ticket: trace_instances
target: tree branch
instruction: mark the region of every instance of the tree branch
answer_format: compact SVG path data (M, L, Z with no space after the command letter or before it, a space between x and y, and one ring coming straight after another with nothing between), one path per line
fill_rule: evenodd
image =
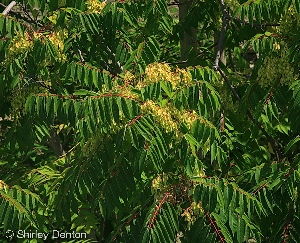
M247 113L246 113L248 117L259 129L267 139L270 143L272 147L273 147L277 154L277 160L279 160L279 156L280 152L273 137L270 136L264 128L260 122L255 119L254 118L249 110L247 110ZM240 97L233 86L232 85L229 80L225 73L224 73L220 67L218 67L217 71L219 71L219 72L225 81L227 85L238 101L242 101Z
M223 14L222 21L222 26L219 38L217 52L216 58L214 63L213 67L216 71L219 67L219 63L221 56L221 54L223 50L224 40L225 40L226 28L230 18L230 16L226 8L226 6L224 2L224 0L220 0L220 2L222 9Z
M230 17L229 13L226 9L226 4L225 6L224 0L220 0L221 5L223 14L222 28L218 43L218 49L216 58L213 66L214 70L218 71L219 72L229 88L238 101L240 102L241 100L240 96L238 94L228 78L221 68L219 67L219 63L224 42L226 31L226 27L229 21ZM261 123L254 118L249 110L247 110L247 115L248 117L260 130L270 143L272 147L273 147L277 154L277 158L279 161L279 150L276 144L276 142L267 132L264 128Z
M279 156L280 152L273 137L270 136L260 122L258 121L254 118L249 110L247 110L247 113L246 113L248 117L252 122L252 123L256 125L262 133L267 139L270 143L272 147L276 152L277 160L279 160ZM217 68L219 69L217 69L225 81L227 85L238 101L242 101L240 97L233 86L232 85L229 80L225 73L224 73L220 67Z
M22 6L20 7L24 10L17 10L17 11L11 9L17 4L15 3L11 8L10 6L11 4L15 2L16 1L12 1L8 6L5 5L1 3L0 2L0 6L4 7L6 9L1 13L6 16L9 14L7 13L11 13L11 15L17 18L21 19L29 24L34 24L41 27L43 26L43 24L37 21L33 20L29 13L25 11Z
M6 7L2 13L3 15L7 16L8 14L16 4L16 1L13 1L7 6ZM2 4L0 4L3 6L6 6Z
M27 10L26 3L25 5L21 5L21 7L24 13L27 17L32 23L36 23L36 22L33 18L28 12Z

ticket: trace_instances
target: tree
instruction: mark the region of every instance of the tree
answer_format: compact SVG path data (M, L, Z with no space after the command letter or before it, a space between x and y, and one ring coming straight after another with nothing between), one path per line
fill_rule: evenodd
M261 0L193 1L182 19L178 20L178 2L159 0L102 2L95 0L33 1L16 1L16 5L8 10L9 0L0 5L5 12L0 17L0 94L1 139L0 162L0 227L3 232L3 241L23 242L44 241L36 235L23 235L17 231L49 233L48 242L299 242L299 154L300 83L298 79L300 2L293 0ZM180 43L189 30L197 35L197 43L188 57L188 66L182 69L176 66L182 62ZM14 231L15 235L10 238L8 230Z

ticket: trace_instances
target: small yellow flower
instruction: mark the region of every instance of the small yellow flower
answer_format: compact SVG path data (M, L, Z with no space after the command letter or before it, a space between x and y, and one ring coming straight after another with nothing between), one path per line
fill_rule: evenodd
M6 183L4 181L0 180L0 190L4 189L6 192L6 190L8 187Z
M277 42L276 41L273 45L273 46L275 50L279 50L280 48L280 44Z
M180 215L185 218L189 225L189 227L195 222L197 217L203 217L205 214L205 212L200 201L199 203L191 202L193 203L189 206L191 207L186 208L182 214Z
M30 50L33 46L33 44L32 40L27 32L26 32L23 34L19 33L15 36L10 44L9 49L11 55L15 55L23 53L26 51Z
M234 10L241 5L239 3L237 0L225 0L225 2L226 6L230 8L232 10Z
M186 71L188 70L180 69L178 68L176 71L177 76L178 74L179 84L189 85L192 81L192 77L190 73L191 72Z
M200 216L204 216L205 211L204 210L202 206L201 202L197 203L197 205L194 201L191 205L191 209L193 210L194 214Z
M172 79L172 74L171 69L169 65L165 63L152 63L146 67L145 74L145 80L144 80L147 85L154 83L156 83L162 80L169 81Z
M68 34L67 30L61 30L57 31L54 31L50 33L46 34L40 33L34 33L34 37L43 40L43 37L48 38L49 41L57 48L58 52L58 58L61 60L65 60L66 58L67 57L63 54L64 46L64 41L67 37Z
M163 107L163 108L155 104L153 101L149 100L148 99L141 107L141 111L144 113L148 113L152 114L155 120L164 127L167 132L171 132L173 131L177 132L178 128L178 126L176 122L174 121L168 108L169 107Z
M132 92L132 88L129 86L124 86L126 87L122 87L119 91L118 89L118 93L119 93L123 96L121 97L132 99L138 99L139 97L138 95Z
M181 116L182 121L186 123L190 129L192 125L197 119L197 117L195 113L196 112L192 113L185 111L183 111L182 115Z
M50 16L47 18L54 24L56 24L58 18L58 14L59 13L55 12Z
M124 79L125 82L130 82L131 83L135 78L135 76L130 72L126 70L125 72Z
M86 3L88 10L88 12L93 13L101 13L101 12L106 5L106 2L101 2L97 0L87 0Z
M171 83L174 89L181 85L186 85L191 83L192 79L191 74L186 70L177 68L175 71L172 71L170 66L168 64L164 63L159 63L155 62L155 63L150 64L146 67L144 80L141 80L137 86L139 87L143 87L142 83L146 85L148 85L159 82L160 81L167 81Z
M62 50L64 48L64 44L62 39L60 38L59 33L55 33L55 32L51 34L48 37L49 39L53 44L54 45L58 48L56 49Z
M152 189L156 191L159 190L161 190L162 189L164 185L163 182L162 177L163 176L159 175L157 177L152 180Z

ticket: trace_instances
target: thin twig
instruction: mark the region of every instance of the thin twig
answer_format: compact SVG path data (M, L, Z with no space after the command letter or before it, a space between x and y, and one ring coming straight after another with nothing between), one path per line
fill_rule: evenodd
M187 63L187 60L183 61L181 61L169 63L166 64L170 65L174 65L185 64Z
M216 70L219 71L219 72L225 81L227 85L230 89L238 101L242 100L241 99L240 97L233 86L230 82L228 78L221 68L219 67L218 66Z
M85 63L85 60L80 49L78 49L78 54L79 52L80 59L82 63Z
M229 61L231 65L233 73L234 72L237 70L235 70L235 66L233 60L231 49L230 47L228 50L229 57Z
M220 232L221 232L217 227L214 221L211 216L210 216L208 212L207 211L206 216L209 220L211 225L213 226L214 230L218 236L221 242L224 243L225 243L225 240Z
M21 4L19 5L23 11L23 13L28 17L26 18L30 19L31 22L34 23L36 22L30 14L28 13L26 4L24 5Z

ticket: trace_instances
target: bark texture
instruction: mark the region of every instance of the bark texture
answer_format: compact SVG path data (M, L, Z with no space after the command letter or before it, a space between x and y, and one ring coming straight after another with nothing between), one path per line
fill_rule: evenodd
M187 26L186 27L186 32L185 30L182 38L180 42L180 50L181 60L182 62L186 62L186 66L187 65L189 54L192 50L196 51L197 49L197 29ZM188 12L191 7L193 3L193 0L179 0L179 21L182 22L185 18L187 16Z

